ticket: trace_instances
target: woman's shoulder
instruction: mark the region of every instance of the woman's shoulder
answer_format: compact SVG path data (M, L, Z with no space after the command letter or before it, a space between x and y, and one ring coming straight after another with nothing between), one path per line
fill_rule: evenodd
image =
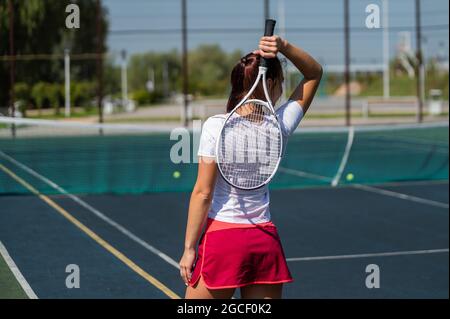
M202 131L207 131L212 134L215 135L219 134L219 132L226 118L226 114L218 114L210 117L203 123L202 127Z
M215 114L206 119L205 124L208 123L223 123L225 121L227 114Z

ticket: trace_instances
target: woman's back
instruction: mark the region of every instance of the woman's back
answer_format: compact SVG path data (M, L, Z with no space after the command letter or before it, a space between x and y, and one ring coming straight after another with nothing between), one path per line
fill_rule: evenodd
M207 217L225 222L244 224L255 224L269 222L271 219L269 207L270 199L267 185L254 190L242 190L234 187L227 183L221 175L217 174L218 176L216 180L212 202ZM222 114L212 116L206 120L203 126L199 149L197 156L215 158L216 154L216 144L222 126L226 118L226 114ZM283 149L286 149L287 142L288 138L293 132L303 117L302 107L295 101L288 101L278 108L276 112L281 124L284 145Z

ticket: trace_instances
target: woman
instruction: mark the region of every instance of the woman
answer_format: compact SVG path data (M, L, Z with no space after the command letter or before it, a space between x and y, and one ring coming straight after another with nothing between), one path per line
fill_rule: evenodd
M187 224L184 253L180 261L180 274L187 287L185 298L231 298L236 288L240 288L242 298L281 298L283 284L292 281L275 225L270 220L268 187L250 191L239 190L226 183L217 171L215 160L215 144L226 115L217 115L208 119L203 126L198 155L199 156L198 177L191 196ZM296 128L311 104L322 75L322 68L310 55L277 36L261 37L258 50L246 55L234 68L231 75L232 88L227 107L229 113L249 90L257 77L260 57L269 59L267 78L268 87L273 105L280 97L282 93L283 72L276 54L281 53L291 61L304 77L285 104L276 111L278 115L285 140ZM264 99L262 84L252 98ZM206 223L206 228L200 240L197 255L195 247Z

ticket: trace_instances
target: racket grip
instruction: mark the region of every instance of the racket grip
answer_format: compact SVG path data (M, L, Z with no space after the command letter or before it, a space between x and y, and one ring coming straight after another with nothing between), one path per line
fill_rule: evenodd
M265 27L264 36L271 36L275 33L274 32L276 21L272 19L266 19L265 23ZM266 59L265 58L261 58L260 66L265 67L267 67L268 63Z
M271 36L275 33L274 32L276 21L271 19L266 19L265 23L265 27L264 36Z

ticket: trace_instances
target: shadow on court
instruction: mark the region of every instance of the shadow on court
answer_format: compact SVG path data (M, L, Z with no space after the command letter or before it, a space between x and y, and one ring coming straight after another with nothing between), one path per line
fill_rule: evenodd
M285 285L284 298L448 298L449 275L448 236L448 181L395 184L359 188L355 186L332 188L315 188L299 190L277 190L271 192L271 211L274 222L278 227L290 268L295 281ZM0 196L0 239L32 288L39 298L168 298L171 292L179 296L184 296L184 287L176 265L182 252L189 193L156 193L152 194L116 196L108 195L69 197L65 195L48 196L53 206L37 196ZM65 271L68 264L77 264L80 269L80 289L68 289L65 282L68 275ZM380 288L366 288L366 267L371 264L378 265ZM67 212L73 219L61 213L58 209ZM84 225L91 233L80 227Z

